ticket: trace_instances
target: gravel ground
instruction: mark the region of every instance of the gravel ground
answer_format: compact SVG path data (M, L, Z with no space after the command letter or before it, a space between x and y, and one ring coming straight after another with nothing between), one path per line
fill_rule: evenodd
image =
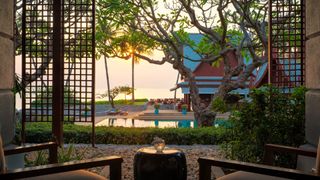
M124 161L122 165L122 172L124 180L133 180L133 159L136 152L139 148L150 146L151 145L97 145L95 149L87 145L77 145L77 151L81 151L84 152L84 159L113 155L117 155L123 157ZM168 145L168 147L182 150L185 153L187 162L187 168L188 172L187 175L189 180L193 180L198 178L198 166L197 159L204 156L215 157L222 157L218 150L218 147L214 145L194 145L190 146L182 145ZM106 171L101 168L95 168L90 170L101 175L106 176Z
M85 144L78 144L74 146L75 150L74 154L80 155L84 159L88 159L98 157L109 156L114 155L121 156L124 160L122 164L122 172L123 178L121 179L128 180L133 180L133 162L134 156L139 148L151 146L149 145L100 145L100 144L95 147ZM197 158L206 156L213 157L222 157L218 150L218 146L214 145L166 145L170 148L174 148L182 150L185 154L187 162L187 172L188 180L193 180L198 179L198 165ZM91 168L90 171L94 172L103 176L107 177L109 173L109 170L106 166L105 168L101 167ZM31 153L27 156L29 160L35 159L35 153Z

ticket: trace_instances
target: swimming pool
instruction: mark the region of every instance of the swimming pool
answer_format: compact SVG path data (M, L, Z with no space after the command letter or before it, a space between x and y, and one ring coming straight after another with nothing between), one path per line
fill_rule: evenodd
M128 119L108 118L97 123L96 126L106 126L113 127L111 126L118 127L149 127L168 128L190 128L197 127L197 122L196 124L194 120L150 120Z

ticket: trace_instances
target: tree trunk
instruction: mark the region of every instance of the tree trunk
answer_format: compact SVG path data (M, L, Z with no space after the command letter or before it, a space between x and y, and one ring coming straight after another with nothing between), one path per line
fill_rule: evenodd
M74 68L74 63L76 62L72 61L71 62L71 67L69 67L68 74L65 85L67 88L70 84L70 80L72 72Z
M196 82L194 77L193 77L189 80L189 84L191 99L192 106L194 113L195 119L197 120L198 126L199 127L212 126L216 116L216 112L213 111L211 107L210 109L210 104L207 108L206 106L202 101L201 103L201 99L199 95L198 88L196 85Z
M174 92L174 101L176 104L176 99L177 89L175 89ZM180 73L178 72L176 81L176 85L177 85L179 81L179 77Z
M107 58L108 57L104 56L105 68L106 73L107 85L108 97L109 101L111 104L112 108L115 108L113 99L110 97L110 84L108 70Z
M134 92L134 68L135 60L134 62L135 58L133 54L132 56L132 103L136 102L135 101Z
M192 108L194 112L194 116L196 121L197 121L198 127L208 126L212 125L215 119L216 113L212 111L211 107L206 107L204 103L201 102L201 97L200 99L198 88L196 84L195 78L191 70L185 67L185 66L181 64L176 66L182 76L187 77L187 81L189 82L189 86L191 101Z

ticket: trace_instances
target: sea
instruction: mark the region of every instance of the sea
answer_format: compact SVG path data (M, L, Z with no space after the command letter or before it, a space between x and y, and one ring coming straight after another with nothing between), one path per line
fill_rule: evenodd
M159 88L135 88L135 99L140 99L144 98L151 99L156 99L161 98L159 99L168 98L174 98L174 91L170 91L169 89ZM17 94L16 97L16 109L18 110L22 108L22 100L20 96L20 95ZM131 95L129 95L125 96L124 94L120 94L114 99L131 99ZM106 89L96 89L96 95L106 92ZM183 98L183 94L181 92L178 88L176 96L178 98ZM107 100L107 98L104 98L102 99L97 96L96 101Z

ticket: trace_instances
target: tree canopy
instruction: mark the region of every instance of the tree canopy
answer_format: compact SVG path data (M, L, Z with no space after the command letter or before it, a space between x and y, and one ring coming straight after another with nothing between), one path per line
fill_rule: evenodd
M96 34L98 39L101 36L108 36L109 48L107 52L117 57L124 57L128 56L128 45L134 41L136 44L143 45L154 50L161 50L165 56L154 59L138 52L133 52L134 55L143 60L156 64L172 63L174 69L177 69L181 75L189 81L190 91L195 117L200 125L210 124L209 120L214 118L215 114L212 110L212 106L206 107L201 106L198 91L192 71L184 65L183 60L187 59L194 62L198 59L192 59L184 56L182 46L189 46L200 55L202 62L207 62L214 65L223 61L224 67L225 75L217 93L215 93L215 97L225 97L227 93L235 89L247 87L246 82L256 68L267 62L267 24L266 20L267 14L267 2L256 0L172 0L99 0L97 13L98 21L98 32L100 27L110 34ZM198 33L204 36L198 44L190 38L189 33ZM230 62L236 58L237 66L233 67ZM235 81L230 80L234 77L237 77ZM250 63L244 63L250 58Z

